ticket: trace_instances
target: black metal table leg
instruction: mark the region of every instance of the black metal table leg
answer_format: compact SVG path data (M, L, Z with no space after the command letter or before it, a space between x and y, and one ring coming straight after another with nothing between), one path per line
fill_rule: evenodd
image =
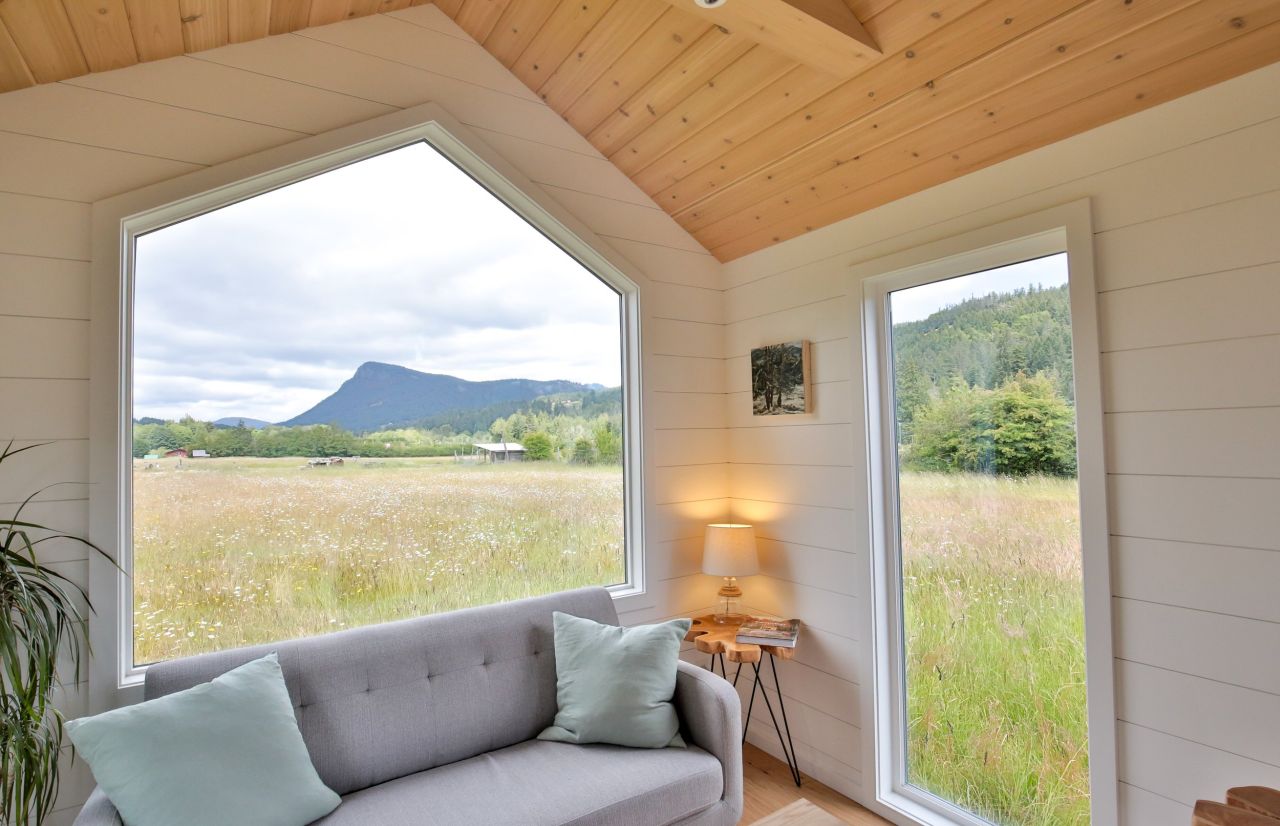
M744 727L743 741L745 744L747 731L750 723L755 694L758 687L772 721L791 776L797 787L801 786L802 780L785 710L785 705L776 672L773 654L769 655L772 674L783 720L780 726L765 688L762 684L760 663L753 663L754 676L752 688L752 694Z
M787 745L789 749L790 758L788 763L797 786L801 786L801 776L798 766L798 759L795 752L786 711L783 693L781 692L776 669L776 658L770 653L769 657L770 665L786 736ZM782 738L782 731L778 731L780 742Z

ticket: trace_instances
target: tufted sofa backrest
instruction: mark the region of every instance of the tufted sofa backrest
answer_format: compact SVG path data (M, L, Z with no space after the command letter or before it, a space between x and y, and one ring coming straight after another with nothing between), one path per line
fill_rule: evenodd
M551 723L557 710L552 615L555 610L609 624L618 624L611 596L602 588L588 588L508 603L486 606L274 644L242 648L155 664L147 668L144 697L151 699L195 686L270 652L277 652L302 733L319 776L340 795L528 740Z

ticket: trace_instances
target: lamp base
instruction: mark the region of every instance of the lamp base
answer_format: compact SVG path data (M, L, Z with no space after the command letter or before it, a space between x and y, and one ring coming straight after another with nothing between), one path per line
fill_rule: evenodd
M747 618L741 611L741 601L742 593L741 589L737 584L736 577L724 577L725 583L718 591L719 603L714 618L716 623L721 625L740 624Z

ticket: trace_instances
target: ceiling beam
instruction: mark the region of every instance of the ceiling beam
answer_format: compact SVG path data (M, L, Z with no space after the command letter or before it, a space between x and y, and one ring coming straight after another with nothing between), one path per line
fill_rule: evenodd
M880 48L844 0L683 0L664 0L674 7L695 14L815 69L837 77L853 76L881 55Z

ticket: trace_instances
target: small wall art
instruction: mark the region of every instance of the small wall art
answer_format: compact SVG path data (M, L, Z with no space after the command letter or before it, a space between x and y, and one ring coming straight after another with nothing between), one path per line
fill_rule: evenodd
M753 415L775 415L804 414L812 411L812 399L810 373L810 344L806 339L759 347L750 351Z

